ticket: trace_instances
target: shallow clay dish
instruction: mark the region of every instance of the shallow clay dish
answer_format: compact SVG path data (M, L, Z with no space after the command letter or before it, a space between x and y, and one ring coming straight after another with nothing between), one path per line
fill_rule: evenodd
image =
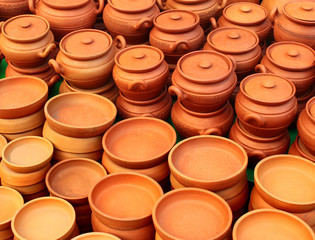
M4 136L0 134L0 161L2 157L2 152L3 148L7 145L7 140Z
M142 174L134 173L115 173L107 176L97 183L90 193L89 196L89 201L93 214L105 225L109 227L124 230L132 230L140 228L152 223L152 216L151 216L154 203L163 195L163 191L159 184L151 178Z
M19 77L14 77L4 78L0 80L0 118L8 119L12 119L24 117L34 113L40 110L44 105L47 100L48 96L48 87L46 83L42 80L40 78L24 76Z
M25 195L29 195L37 193L42 191L46 189L46 185L44 180L38 183L32 185L26 186L16 186L6 183L2 178L1 181L1 185L4 186L9 187L18 191L20 194Z
M28 131L23 132L19 133L3 133L3 136L9 141L11 141L21 137L30 136L37 136L41 137L42 135L43 126L42 125L40 126L35 128ZM42 112L44 119L44 113Z
M72 239L73 240L119 240L121 239L111 234L100 232L93 232L82 234Z
M283 154L281 155L274 155L266 158L259 162L255 169L254 174L255 185L257 189L257 191L267 203L279 209L291 212L306 212L315 209L315 164L312 162L304 158L292 155L287 155Z
M137 118L132 118L121 121L112 126L104 135L102 141L103 148L110 160L123 167L130 168L137 168L139 169L152 167L166 160L167 155L176 142L176 133L172 126L164 121L155 118L145 117L135 117Z
M293 143L292 143L288 153L294 155L300 156L304 158L308 159L314 162L315 162L315 154L313 154L306 148L304 144L301 140L299 136L298 135Z
M95 185L99 181L107 174L103 166L93 160L87 159L69 159L58 163L51 168L47 173L46 178L46 184L49 191L51 195L62 198L68 201L73 204L84 204L88 203L88 195L90 191Z
M41 239L68 239L71 235L76 226L75 221L75 212L71 204L64 200L59 198L51 197L43 197L31 201L25 204L17 213L13 218L11 226L16 239L30 239L34 240Z
M100 161L102 159L103 149L97 151L85 153L75 153L67 152L56 149L54 149L53 159L58 162L63 160L77 158L86 158L91 159L96 161Z
M50 99L46 104L44 109L47 121L51 127L56 131L67 136L74 137L93 137L102 134L111 126L115 119L117 112L115 105L109 100L96 94L77 92L68 93L60 94Z
M258 210L252 211L242 216L235 224L233 231L233 240L253 240L251 239L260 240L268 239L287 240L297 240L301 239L306 240L311 240L315 239L314 233L310 227L303 221L297 217L292 214L277 210L267 209Z
M230 230L232 219L232 213L230 208L224 200L216 194L209 191L195 188L184 188L171 191L166 194L157 201L153 209L152 218L153 216L153 222L157 232L161 237L163 239L194 239L198 240L205 239L224 239Z

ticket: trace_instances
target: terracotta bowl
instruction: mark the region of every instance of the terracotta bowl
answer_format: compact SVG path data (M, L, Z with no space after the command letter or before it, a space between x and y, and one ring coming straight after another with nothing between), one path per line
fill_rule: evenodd
M8 119L12 119L24 117L32 114L40 110L44 105L47 100L48 96L48 86L44 81L39 78L33 77L22 76L20 77L14 77L4 78L0 80L0 100L0 118Z
M92 211L99 220L105 225L112 228L124 230L130 230L140 228L153 222L151 216L154 203L163 195L163 191L159 184L151 178L142 174L134 173L115 173L107 176L97 183L90 193L89 196L89 201Z
M40 137L32 136L27 137L22 137L12 141L3 149L3 160L8 168L14 172L23 173L29 173L37 171L43 168L49 163L52 158L54 148L51 142L44 138Z
M243 148L235 142L226 138L217 136L197 136L188 138L176 144L169 154L168 159L170 170L174 177L183 185L189 187L197 187L207 189L213 191L223 190L232 186L241 180L245 176L248 160L247 154Z
M25 203L29 202L30 201L38 198L45 197L49 196L49 193L46 187L45 189L39 192L33 193L35 194L23 195L23 196Z
M9 187L18 191L20 194L25 195L29 195L37 193L46 189L46 185L44 180L38 183L32 185L26 186L16 186L9 184L2 179L1 180L1 185L4 186Z
M97 151L85 153L75 153L67 152L56 149L54 150L53 159L56 161L61 161L69 159L78 158L86 158L91 159L97 161L101 161L103 153L103 149Z
M167 193L157 201L154 206L152 216L154 225L158 234L165 240L176 239L224 239L230 230L232 222L232 213L230 208L224 200L216 194L209 191L195 188L185 188L171 191Z
M0 186L0 213L1 211L0 218L0 231L3 231L11 227L11 221L17 211L23 206L24 202L23 198L20 193L15 190L8 187L2 186Z
M7 228L3 230L0 230L0 239L9 240L9 239L13 239L14 235L11 229L11 227Z
M255 185L259 194L269 204L279 209L291 212L306 212L315 209L315 164L308 160L298 156L281 154L283 155L274 155L266 158L259 162L255 169L254 174Z
M74 208L76 213L76 216L85 215L91 215L91 209L88 203L87 204L77 205L73 205Z
M107 175L106 171L102 165L93 160L87 159L71 159L62 161L53 166L47 173L46 178L46 184L49 191L51 195L62 198L68 201L73 204L84 204L88 203L88 195L90 191L95 185L99 181L105 176Z
M166 160L167 155L176 142L176 133L172 126L164 121L159 119L147 117L135 117L137 118L132 118L121 121L112 126L104 135L102 142L103 148L110 160L119 165L126 168L135 168L139 169L144 168L149 168L157 165Z
M7 145L7 140L4 136L0 134L0 161L2 157L2 152L3 148Z
M35 128L28 131L23 132L19 133L10 133L12 134L8 133L2 135L9 141L11 141L21 137L30 136L37 136L41 137L42 135L43 126L42 125L40 126ZM43 115L44 117L44 114Z
M32 240L41 239L68 239L71 235L75 228L75 212L71 204L64 200L59 198L51 197L43 197L31 201L25 204L17 213L13 218L11 226L16 239L34 239Z
M116 118L117 110L114 104L109 100L96 94L77 92L68 93L60 94L50 99L46 104L44 109L46 118L51 128L60 133L67 136L72 137L84 138L97 136L103 134L112 124Z
M82 234L72 239L73 240L119 240L121 239L111 234L100 232L93 232Z
M251 239L260 240L266 239L291 240L296 240L300 239L307 240L315 239L314 233L310 227L303 221L297 217L292 214L277 210L267 209L258 210L252 211L242 216L235 224L233 230L233 240L253 240Z
M291 145L289 150L289 154L296 155L310 160L314 162L315 162L315 154L314 154L309 151L301 140L299 136L297 136L295 140Z

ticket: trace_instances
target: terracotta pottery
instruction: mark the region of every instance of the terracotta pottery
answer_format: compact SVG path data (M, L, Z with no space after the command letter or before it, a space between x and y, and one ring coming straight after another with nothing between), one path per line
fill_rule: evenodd
M172 95L176 95L183 105L190 110L197 112L209 112L217 110L223 107L226 103L234 89L237 83L237 79L234 72L236 65L230 58L220 53L211 51L201 50L189 53L180 58L177 64L177 66L172 76L172 86L169 87L169 91Z
M92 212L90 207L88 203L87 204L75 205L72 206L74 207L76 214L76 216L85 215L91 215L91 211Z
M156 0L139 0L133 1L123 0L125 1L117 0L108 0L108 4L104 7L103 17L104 23L106 27L113 37L120 35L124 36L128 44L142 44L148 41L150 29L151 29L153 25L152 23L153 19L160 11L156 4Z
M127 118L136 117L153 117L161 119L166 121L170 115L171 110L172 106L172 99L168 92L166 86L162 91L159 96L153 99L145 101L139 101L131 100L125 96L121 91L117 99L115 104L117 108L118 114L123 119Z
M268 14L264 7L254 3L237 2L228 6L223 10L223 13L216 24L215 18L213 18L211 20L213 28L222 27L243 27L250 30L255 32L258 37L260 42L265 41L269 35L272 27L270 20L268 18Z
M311 88L315 80L315 61L314 63L315 54L314 50L308 46L301 43L295 42L285 42L281 42L275 43L268 47L266 54L262 59L261 64L259 64L254 68L258 72L268 73L272 73L286 78L293 82L296 88L296 96L302 95Z
M208 1L204 0L193 1L191 0L187 1L177 0L157 0L157 3L160 9L164 10L177 9L181 9L191 11L195 13L199 16L200 20L200 24L204 31L208 31L210 27L210 23L209 19L212 17L216 16L219 10L223 9L226 5L228 1L226 0L218 1L220 0L212 0Z
M125 39L121 36L117 36L114 41L110 35L102 31L93 29L84 29L75 31L68 34L62 39L59 45L60 50L57 56L56 60L52 59L48 62L55 70L59 74L65 79L74 87L85 89L92 89L101 87L111 80L111 75L114 64L114 56L118 50L125 47Z
M92 227L91 224L91 214L86 214L88 215L76 215L76 222L79 228L84 227L82 228L90 227L88 226Z
M12 220L12 229L16 240L17 239L63 239L69 239L76 226L75 221L75 213L73 208L70 203L62 199L53 197L43 197L31 201L25 204L17 213Z
M295 155L298 156L311 160L311 161L315 162L315 155L310 152L305 146L303 142L300 139L298 135L295 140L291 145L289 150L289 154Z
M51 53L56 47L53 34L50 30L49 24L43 17L31 15L22 15L14 17L8 20L1 25L0 48L2 53L6 58L9 61L18 67L25 68L34 68L43 65L51 57Z
M291 1L287 3L283 6L282 14L278 13L277 8L273 9L270 14L271 21L275 22L274 23L274 37L277 42L284 41L290 41L299 42L309 46L315 50L315 37L314 33L315 29L315 5L314 1L310 0L306 0L304 1Z
M159 95L165 86L169 73L169 69L167 64L164 60L164 55L162 51L155 47L144 45L137 45L135 46L129 47L119 52L115 57L115 65L113 69L113 77L118 88L128 99L139 101L143 101L150 100L159 96Z
M7 145L8 141L7 140L4 136L0 134L0 161L2 157L2 152L3 148Z
M94 0L79 0L81 1L73 0L63 1L43 0L37 1L33 0L29 0L29 8L31 12L37 15L44 17L50 23L52 32L54 33L55 37L58 42L67 34L76 30L83 29L92 28L96 20L98 14L102 13L104 6L104 1L98 1L98 8Z
M252 211L242 216L235 224L233 230L233 240L246 240L255 239L259 240L275 238L276 239L296 240L300 239L311 240L315 238L315 235L311 228L303 221L292 214L277 210L267 209L258 210Z
M3 21L7 20L15 16L19 15L26 14L30 13L28 6L28 0L1 0L0 3L0 9L1 15L0 20Z
M5 119L12 119L25 117L34 113L40 110L44 105L47 100L48 96L48 89L47 84L38 78L34 77L20 76L22 77L16 77L4 78L0 80L0 99L1 97L0 106L0 118Z
M297 114L295 122L295 124L297 120L299 115L302 111L303 110L304 110L308 101L314 96L315 96L315 85L314 85L303 94L299 96L297 96L298 106Z
M99 162L102 159L103 149L92 152L82 153L74 153L62 151L58 149L54 149L53 158L56 161L61 161L74 158L86 158L94 160Z
M94 188L90 191L89 198L89 202L92 212L101 223L111 228L125 230L134 230L145 226L152 223L152 209L155 202L163 195L163 191L159 184L151 178L142 174L134 173L115 173L107 176L97 183Z
M117 123L107 130L103 137L102 142L103 149L111 161L125 168L138 169L149 168L157 165L166 160L169 152L176 142L176 133L172 126L163 120L147 117L138 117L124 120Z
M17 191L21 194L24 195L29 195L37 193L42 191L46 189L46 185L44 180L38 183L32 185L26 186L16 186L6 183L2 178L1 180L1 185L4 186L9 187L16 190Z
M261 2L261 6L262 6L266 9L269 14L270 14L270 13L273 9L277 8L280 13L282 13L284 5L292 0L262 0Z
M111 234L99 232L88 233L82 234L72 239L73 240L119 240L121 239Z
M226 202L219 196L209 191L195 188L184 188L171 191L162 196L156 203L154 206L152 216L154 225L157 232L163 240L178 239L215 239L222 240L226 237L230 230L232 221L232 213L230 208Z
M46 187L45 189L39 192L33 193L35 194L23 195L23 196L25 203L26 203L35 199L49 196L49 193Z
M268 203L276 208L291 212L307 212L315 209L315 192L313 191L315 183L315 164L304 158L292 155L286 155L275 155L266 158L257 164L254 174L255 185L260 196Z
M236 62L236 67L235 71L238 77L238 81L240 81L246 76L252 73L256 65L260 62L261 58L261 49L259 45L259 39L256 33L250 30L244 28L236 27L221 27L223 28L218 28L209 33L207 37L207 42L202 49L216 51L225 54L233 56Z
M239 120L237 118L231 129L229 133L229 138L239 144L244 148L247 153L249 160L249 165L253 167L261 160L269 156L279 154L285 154L290 146L290 136L287 130L277 136L268 138L264 138L256 136L246 131Z
M62 161L53 166L47 173L46 178L46 184L49 191L51 195L62 198L68 201L73 204L79 205L80 204L88 204L88 194L98 181L100 181L103 177L107 175L106 171L102 165L98 163L93 160L80 158L82 159L71 159Z
M13 239L14 235L11 229L11 227L7 228L3 230L0 230L0 238L6 240L6 239L10 240Z
M12 219L18 210L23 206L24 202L24 201L20 193L15 190L8 187L2 186L0 186L0 208L1 212L0 223L0 231L3 231L7 229L10 229ZM2 232L1 232L3 236L6 233Z
M82 138L93 137L103 134L113 123L116 117L117 110L114 104L109 100L98 95L94 94L79 92L73 92L57 95L46 102L44 110L47 122L52 129L66 136Z
M3 137L4 135L5 137L8 141L11 141L21 137L30 136L37 136L41 137L42 135L43 126L40 126L34 129L29 130L29 131L18 133L13 133L9 134L7 133L3 133ZM44 117L44 113L42 111L42 113Z

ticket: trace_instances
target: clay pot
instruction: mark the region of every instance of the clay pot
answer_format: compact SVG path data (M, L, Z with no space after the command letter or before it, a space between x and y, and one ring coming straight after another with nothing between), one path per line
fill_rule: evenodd
M161 239L167 240L174 239L214 239L223 240L229 233L232 222L232 213L230 208L226 202L219 196L209 191L195 188L184 188L171 191L162 196L156 203L154 206L152 216L154 225L157 232ZM210 223L217 223L215 224L208 224Z
M56 47L54 41L54 37L50 29L49 23L42 17L31 15L21 15L12 18L3 23L1 27L0 45L1 53L5 56L7 61L9 61L18 67L25 68L35 68L42 65L50 59L51 53Z
M148 41L150 29L151 29L153 25L152 22L154 17L160 12L155 0L140 0L129 2L131 1L108 0L108 4L104 7L103 17L104 23L106 27L113 37L120 35L124 36L128 44L142 44Z
M297 119L299 115L302 111L303 110L304 110L308 101L314 96L315 90L315 86L314 84L311 88L306 91L303 95L297 96L298 105L298 109L295 124L297 120Z
M42 191L46 189L46 187L45 180L42 181L38 183L32 185L26 186L17 186L6 183L2 178L1 180L1 185L4 186L14 189L24 196L25 195L31 195Z
M257 65L255 68L256 71L264 73L272 73L286 78L293 82L296 88L296 96L302 95L311 88L315 80L315 64L314 60L315 54L314 50L306 45L296 42L279 42L275 43L268 47L266 54L262 59L261 64Z
M280 13L282 13L284 5L289 2L293 0L262 0L261 2L261 6L263 6L267 11L269 15L270 13L273 9L277 8Z
M0 9L1 15L0 19L1 21L5 21L15 16L26 14L30 13L28 6L28 0L1 0L0 3Z
M236 64L230 58L219 53L210 51L200 50L189 53L180 58L177 64L177 66L172 76L172 86L169 87L169 91L172 95L176 95L183 105L189 110L197 112L207 112L215 111L223 107L226 103L234 89L237 83L237 79L234 72Z
M115 58L115 65L113 69L113 77L118 88L129 100L142 101L150 100L157 97L161 92L165 85L168 77L169 71L167 63L164 60L164 55L162 51L152 46L138 45L137 46L129 47L119 52Z
M2 135L0 133L0 161L2 157L2 152L4 148L7 144L8 142L6 138Z
M173 106L171 114L172 121L176 130L181 136L185 138L194 136L199 135L214 135L225 136L229 130L233 123L234 117L234 112L233 108L229 102L226 102L225 106L218 110L213 112L205 113L194 112L187 109L183 105L179 100Z
M102 13L104 6L104 1L99 1L98 8L93 0L79 0L81 1L73 0L63 1L43 0L37 1L33 0L29 0L29 8L31 12L37 15L44 17L50 23L52 32L54 33L55 37L58 42L67 34L76 30L92 28L96 20L98 14Z
M99 232L93 232L82 234L72 239L75 240L119 240L121 239L111 234Z
M295 87L293 83L286 79L273 74L265 73L261 73L257 74L254 74L247 77L240 83L240 92L237 94L235 104L235 110L238 117L244 128L253 135L261 137L274 137L281 132L285 131L295 118L297 111L297 100L295 96ZM255 131L255 128L265 129L265 132ZM275 129L279 131L274 131Z
M315 37L313 33L315 30L315 3L311 0L307 0L303 1L293 1L289 2L284 5L282 14L278 14L277 8L273 9L269 16L274 23L274 37L277 42L284 41L293 41L302 43L309 46L315 50Z
M62 151L58 149L54 149L53 159L58 162L61 161L74 158L86 158L94 160L98 162L101 161L103 152L103 149L97 151L84 153L74 153Z
M163 120L147 117L138 117L126 119L117 123L107 130L102 139L102 145L105 152L111 161L125 168L138 169L149 168L157 165L165 161L169 152L176 142L176 133L172 126ZM138 148L141 144L142 148Z
M208 31L210 27L210 23L209 19L216 16L218 11L222 9L226 6L227 2L227 0L221 0L223 1L216 0L212 0L208 1L204 0L192 1L193 0L188 1L176 0L157 0L157 3L160 9L164 10L179 9L191 11L195 13L199 16L200 20L200 24L204 31Z
M162 91L159 96L153 99L145 101L137 101L131 100L123 95L120 91L120 94L116 101L116 105L119 116L124 119L134 117L145 117L143 116L159 118L166 121L170 114L172 106L172 99L168 92L166 86Z
M9 141L11 141L21 137L30 136L37 136L41 137L42 135L43 126L42 125L40 126L35 128L28 131L23 132L19 133L3 133L3 136ZM44 120L44 117L45 119L43 111L41 112Z
M48 62L55 70L59 74L69 83L74 87L85 89L93 89L101 87L111 80L111 76L114 63L114 56L118 50L125 47L125 39L121 36L117 36L115 40L113 41L111 36L103 31L92 29L84 29L82 30L74 31L65 36L61 41L59 45L60 50L57 56L56 60L52 59Z
M228 6L223 10L223 13L216 24L215 18L213 18L211 20L213 28L222 27L243 27L256 33L258 37L260 42L265 41L269 35L272 27L270 20L268 18L268 14L264 7L254 3L237 2Z
M298 135L295 140L291 145L289 150L289 154L290 154L302 157L310 160L314 162L315 162L315 155L308 151L308 150L305 146L303 142L300 139Z
M259 45L259 39L256 33L247 29L238 27L221 27L223 28L218 28L209 33L207 37L207 41L203 49L208 50L216 51L225 54L230 55L234 57L236 62L236 67L235 71L238 77L238 81L240 81L246 76L252 73L256 65L260 62L261 58L261 49Z

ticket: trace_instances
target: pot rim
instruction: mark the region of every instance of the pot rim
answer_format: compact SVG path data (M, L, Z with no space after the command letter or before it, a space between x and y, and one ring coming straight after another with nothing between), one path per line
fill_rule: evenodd
M71 239L74 240L84 240L86 236L88 239L92 239L92 237L104 237L104 240L121 240L121 239L109 233L99 232L86 232L88 233L83 233Z
M37 74L48 71L49 70L53 72L55 71L48 65L50 64L39 66L41 67L33 68L19 68L15 66L14 65L11 61L8 60L7 62L9 69L10 67L13 71L25 74Z
M85 0L85 2L69 5L71 6L64 5L66 6L61 6L55 5L49 2L46 1L48 0L42 0L43 3L47 6L53 9L62 10L70 10L83 7L84 6L88 4L89 2L89 0Z
M314 162L315 162L315 155L314 155L310 153L312 155L310 156L309 156L305 153L301 147L301 143L302 144L304 145L302 141L301 142L300 138L298 134L295 140L292 144L291 147L293 146L299 153L303 158L309 159Z
M290 20L292 20L292 21L302 25L314 25L315 21L315 20L313 21L307 21L299 19L296 18L291 15L290 14L286 12L286 6L294 2L301 2L301 0L297 0L293 1L292 0L290 1L285 4L284 5L282 10L283 14L286 17Z
M315 107L315 97L312 97L312 98L308 100L306 104L305 109L307 115L311 120L311 121L315 123L315 116L312 115L310 111L311 106L314 105Z
M114 0L108 0L107 2L110 7L119 12L127 13L132 14L136 13L143 12L147 11L153 8L156 3L156 0L152 0L151 6L150 4L148 7L142 9L136 10L129 10L117 8L112 2Z

